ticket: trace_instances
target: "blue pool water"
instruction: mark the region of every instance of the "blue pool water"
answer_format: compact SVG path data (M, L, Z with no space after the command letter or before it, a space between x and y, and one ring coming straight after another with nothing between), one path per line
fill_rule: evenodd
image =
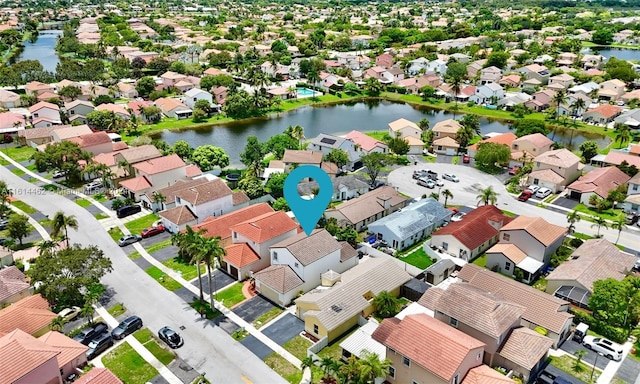
M315 92L312 90L305 88L298 87L296 90L299 97L300 96L313 96Z

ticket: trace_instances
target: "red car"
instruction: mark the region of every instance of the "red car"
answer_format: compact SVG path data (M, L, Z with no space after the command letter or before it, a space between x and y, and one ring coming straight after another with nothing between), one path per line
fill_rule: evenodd
M464 154L463 157L463 163L470 163L470 156L468 154Z
M534 193L528 190L524 190L518 197L518 200L521 201L527 201L533 194Z
M509 169L509 175L515 175L518 171L520 168L520 166L516 165L514 166Z
M141 236L142 238L146 238L157 235L165 231L165 227L161 224L160 225L149 227L145 229L141 232Z

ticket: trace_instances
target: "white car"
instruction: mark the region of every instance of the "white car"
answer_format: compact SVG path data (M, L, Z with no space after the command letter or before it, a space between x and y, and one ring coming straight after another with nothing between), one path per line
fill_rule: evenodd
M444 186L444 182L440 179L439 179L435 181L436 186L440 187Z
M81 310L78 306L74 306L73 307L64 309L58 313L58 316L62 316L66 321L70 321L77 317L79 314Z
M442 176L443 179L448 180L454 182L458 182L460 181L458 177L456 175L448 173L444 173Z
M583 344L586 348L594 351L600 353L608 358L619 362L622 358L624 353L621 345L618 344L603 338L586 335L583 340Z
M466 214L462 212L458 212L451 217L450 221L454 222L461 221Z
M551 195L552 191L548 188L544 187L541 187L536 191L535 196L536 198L543 199L550 195Z
M533 193L534 195L540 188L540 186L536 185L530 185L525 189Z

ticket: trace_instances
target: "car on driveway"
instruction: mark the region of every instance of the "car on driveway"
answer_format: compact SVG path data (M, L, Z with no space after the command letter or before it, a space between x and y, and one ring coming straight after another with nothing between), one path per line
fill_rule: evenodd
M526 201L530 198L531 198L533 194L531 191L525 190L518 196L518 200L521 201L525 202Z
M77 317L81 310L79 307L75 306L72 307L63 309L63 310L58 313L58 316L60 316L64 318L67 322L72 320Z
M541 199L543 199L549 196L553 192L548 188L544 187L540 187L535 193L535 197Z
M158 331L158 337L173 349L181 347L184 343L184 341L180 335L171 328L167 326L165 326Z
M118 240L118 245L121 247L132 244L141 240L142 237L140 235L130 234L129 235L125 235Z
M59 171L55 171L52 175L52 178L56 179L57 178L61 178L65 176L66 174L66 172L61 170L57 170Z
M583 338L583 344L586 348L594 351L600 353L611 360L620 361L623 356L623 351L622 346L604 338L588 335Z
M456 175L449 173L444 173L442 177L444 178L442 179L448 180L454 182L458 182L460 181L458 177Z
M0 230L2 230L6 229L7 224L8 226L9 220L7 219L3 219L1 220L0 221Z
M97 338L91 341L88 345L89 348L86 353L87 355L87 359L90 360L96 357L110 347L114 345L114 341L111 335L107 332L105 332L97 337Z
M466 214L462 212L458 212L452 216L450 220L453 222L461 221Z
M429 179L422 178L418 180L417 184L424 187L428 188L433 189L435 188L436 184L433 180Z
M142 238L146 238L157 235L165 231L165 227L161 224L155 226L149 227L145 229L141 232L141 236Z
M101 322L95 324L91 327L86 328L79 332L73 339L74 340L84 345L89 345L91 341L92 341L102 334L108 332L108 328L106 324Z
M122 339L137 330L142 328L143 324L141 318L137 316L132 316L122 321L111 333L112 337L117 340Z
M630 212L625 218L625 224L630 225L636 224L637 223L640 216L638 215L634 212Z
M470 163L470 156L468 154L464 154L463 157L463 163Z
M540 186L531 184L533 185L528 186L526 189L534 194L540 189Z

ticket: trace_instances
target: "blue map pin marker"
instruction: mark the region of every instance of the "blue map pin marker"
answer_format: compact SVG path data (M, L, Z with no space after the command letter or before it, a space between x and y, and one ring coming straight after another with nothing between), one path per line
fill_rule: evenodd
M327 207L331 201L333 193L333 185L331 180L327 173L317 166L305 165L296 168L286 177L284 185L284 196L289 206L306 234L310 235ZM301 197L298 192L298 183L305 178L311 178L317 182L319 190L318 195L313 198L308 200Z

